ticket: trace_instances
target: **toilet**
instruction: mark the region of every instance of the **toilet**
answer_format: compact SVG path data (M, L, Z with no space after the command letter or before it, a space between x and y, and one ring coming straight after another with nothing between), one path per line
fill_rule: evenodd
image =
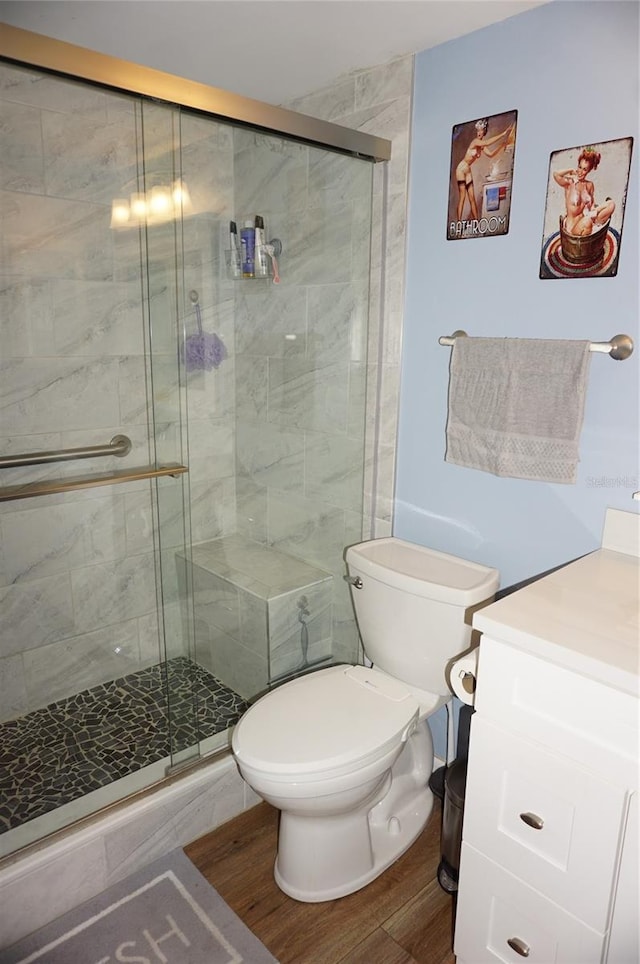
M354 892L372 881L409 848L427 823L434 799L428 784L433 766L433 745L427 718L452 697L444 675L447 662L470 646L471 629L466 610L492 599L499 584L499 571L390 536L351 546L345 552L347 580L367 662L374 665L335 665L292 680L264 695L243 715L233 731L232 748L241 775L259 796L280 810L278 849L274 872L276 883L288 895L305 903L331 900Z

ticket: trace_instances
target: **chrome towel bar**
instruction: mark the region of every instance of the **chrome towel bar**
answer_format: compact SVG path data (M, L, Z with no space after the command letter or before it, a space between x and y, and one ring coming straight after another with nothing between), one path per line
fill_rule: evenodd
M0 468L10 468L31 465L105 456L125 457L131 451L132 445L131 441L126 435L115 435L108 444L90 446L60 450L45 451L0 457Z
M632 338L628 335L624 334L616 334L610 341L604 342L591 342L589 351L609 354L615 360L625 360L633 353L634 345ZM467 337L467 333L462 330L457 330L450 336L441 336L438 340L440 345L445 346L453 346L454 342L457 337Z

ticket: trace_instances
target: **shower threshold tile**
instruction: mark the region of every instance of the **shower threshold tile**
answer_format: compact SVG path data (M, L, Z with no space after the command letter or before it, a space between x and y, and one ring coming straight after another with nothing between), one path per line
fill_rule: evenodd
M97 686L0 725L0 833L6 832L44 814L218 733L235 723L249 704L209 672L184 657L177 657L167 662Z

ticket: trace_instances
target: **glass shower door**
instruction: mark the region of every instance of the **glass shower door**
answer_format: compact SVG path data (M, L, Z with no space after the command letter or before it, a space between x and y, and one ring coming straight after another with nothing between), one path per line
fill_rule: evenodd
M186 371L192 503L192 568L195 620L195 660L246 702L295 675L335 663L360 660L359 638L343 573L344 547L362 539L370 247L373 165L361 159L184 114L182 119L183 175L203 200L207 214L183 223L193 242L185 245L185 289L201 290L205 331L218 335L226 348L225 358L215 369ZM231 222L239 232L258 218L264 222L267 242L272 242L266 275L235 276L227 269Z
M229 205L228 187L231 183L233 128L168 106L143 103L142 116L145 197L150 203L164 195L169 216L153 211L146 224L146 303L149 308L149 349L153 428L156 457L164 463L188 461L189 473L180 490L159 484L156 495L159 585L161 591L168 714L172 768L183 766L201 753L227 747L228 730L248 704L229 680L220 678L217 663L202 659L195 642L196 625L203 626L202 605L194 610L192 540L218 533L234 516L227 511L233 490L233 355L232 306L228 302L220 228ZM205 604L226 618L224 600L209 597Z
M189 532L185 478L186 443L178 395L168 387L178 383L175 296L180 259L174 231L170 251L163 254L163 282L147 274L153 263L146 224L123 225L121 200L139 203L146 190L142 156L144 115L139 99L8 64L0 64L2 259L0 293L2 416L0 518L2 561L0 565L0 741L3 748L1 853L8 853L120 797L161 779L179 741L168 721L168 679L165 649L172 598L162 553L167 542L187 553ZM157 291L172 290L172 349L154 310ZM169 366L151 365L154 351L172 359ZM185 632L183 623L174 621L172 641ZM126 445L110 445L124 435ZM171 155L172 140L162 150Z
M344 546L362 539L372 174L371 162L215 120L186 110L0 62L1 367L2 419L0 457L98 447L101 455L85 460L25 463L0 470L0 731L4 767L0 856L164 777L167 769L228 745L228 728L256 695L304 671L360 658L358 634L343 573ZM263 219L274 262L263 277L235 278L227 269L231 224L254 223Z

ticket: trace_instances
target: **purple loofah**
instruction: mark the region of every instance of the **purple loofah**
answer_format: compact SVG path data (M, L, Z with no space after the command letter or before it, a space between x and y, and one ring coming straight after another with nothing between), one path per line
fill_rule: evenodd
M198 333L187 337L184 344L183 358L187 371L204 370L210 371L214 368L218 368L222 361L226 359L228 354L224 344L216 333L203 333L200 306L196 302L195 307L198 329Z
M214 333L203 333L189 336L186 340L184 350L184 359L187 371L202 370L211 370L218 367L227 356L227 350L221 339Z

